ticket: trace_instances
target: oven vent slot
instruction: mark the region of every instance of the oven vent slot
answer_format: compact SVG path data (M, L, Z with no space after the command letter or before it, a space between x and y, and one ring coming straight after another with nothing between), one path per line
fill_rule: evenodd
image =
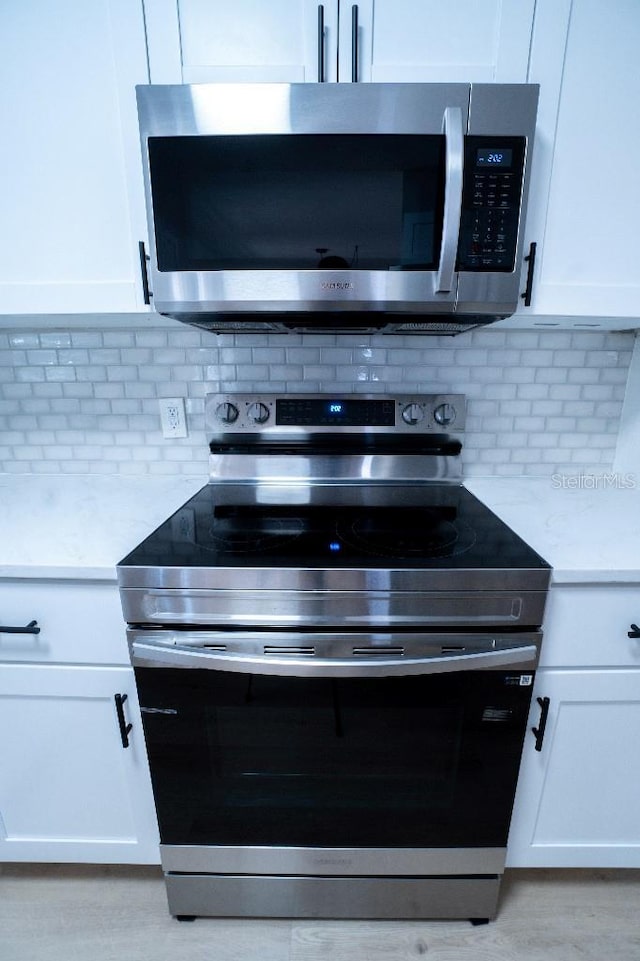
M315 656L315 647L311 646L264 646L264 655L287 656Z
M226 652L228 646L224 644L204 644L203 649L208 651L222 653Z
M393 656L402 656L406 653L404 647L400 646L377 646L373 647L353 647L353 656L373 657L378 656L382 657Z
M451 646L441 646L441 655L457 654L465 651L466 650L465 646L460 645L458 646L455 645Z

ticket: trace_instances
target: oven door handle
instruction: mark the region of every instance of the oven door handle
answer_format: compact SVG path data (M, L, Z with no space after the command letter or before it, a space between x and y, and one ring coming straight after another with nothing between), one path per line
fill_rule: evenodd
M140 667L219 670L239 673L287 676L340 678L379 677L423 675L459 671L482 670L536 663L537 646L532 645L460 655L449 655L431 658L389 658L385 656L349 658L321 658L313 655L287 654L250 655L229 653L222 651L206 651L199 647L156 644L135 640L131 646L133 666Z

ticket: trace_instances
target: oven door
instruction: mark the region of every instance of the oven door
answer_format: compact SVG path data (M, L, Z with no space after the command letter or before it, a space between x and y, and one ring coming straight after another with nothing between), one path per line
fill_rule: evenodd
M484 875L501 872L530 700L537 652L534 635L496 652L496 636L483 638L490 650L425 658L421 665L395 658L389 647L373 656L364 636L358 635L359 653L346 667L343 659L319 658L301 653L301 638L290 634L291 651L253 658L242 668L219 650L219 636L201 632L200 647L188 648L189 633L178 645L157 643L159 632L129 631L159 821L164 871L255 874L336 875Z

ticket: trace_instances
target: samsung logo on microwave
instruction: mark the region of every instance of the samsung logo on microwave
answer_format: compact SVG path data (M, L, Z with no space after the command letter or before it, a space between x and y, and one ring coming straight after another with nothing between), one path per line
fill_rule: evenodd
M348 291L354 289L354 284L351 282L328 281L322 283L321 286L323 290L342 291L340 290Z

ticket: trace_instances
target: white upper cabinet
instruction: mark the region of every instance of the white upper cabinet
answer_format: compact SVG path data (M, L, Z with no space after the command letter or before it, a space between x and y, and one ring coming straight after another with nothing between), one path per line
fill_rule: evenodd
M337 50L338 0L326 0L321 4L304 0L235 0L231 4L225 0L144 0L151 83L248 82L312 82L337 80Z
M218 0L144 0L151 83L236 82L292 82L343 81L406 82L441 81L525 82L535 0L448 0L362 0L358 4L328 0L321 4L307 0L237 0L233 4Z
M144 239L144 204L138 142L134 85L148 81L142 9L128 0L56 0L21 0L0 5L0 124L3 134L0 169L3 196L0 241L0 314L132 311L140 308L142 302L137 241Z
M638 55L640 48L640 3L636 0L538 0L533 38L529 79L540 84L540 101L527 224L528 241L538 242L531 308L521 308L520 315L558 315L629 319L632 326L640 315L640 272L637 254L640 213L640 178L637 171L640 148L640 129L636 116L640 95Z
M525 82L535 2L530 0L450 0L363 0L356 4L343 2L340 6L339 47L339 80L346 81L353 79L354 60L357 60L357 81L388 82ZM357 51L354 41L357 36Z

